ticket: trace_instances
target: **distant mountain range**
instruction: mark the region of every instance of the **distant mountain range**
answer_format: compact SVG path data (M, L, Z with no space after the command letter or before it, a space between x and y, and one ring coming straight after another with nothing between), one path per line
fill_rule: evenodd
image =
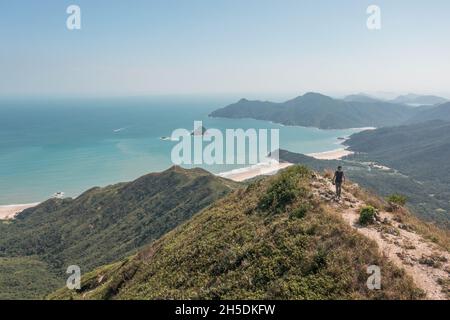
M450 118L450 113L447 104L439 106L423 106L419 108L413 108L402 103L396 103L384 101L362 94L346 96L343 100L336 99L317 93L308 93L294 99L281 103L274 102L242 99L238 102L212 112L210 117L238 118L250 118L260 120L265 120L286 125L295 125L325 129L341 129L363 127L378 127L395 126L407 123L416 122L422 119L430 120ZM426 101L425 97L421 101Z
M286 125L296 125L312 127L317 127L323 129L338 129L362 127L376 127L396 125L405 121L417 112L413 109L399 104L395 104L379 101L362 102L356 101L347 101L335 99L318 93L309 93L283 103L279 103L256 101L251 101L243 99L236 103L215 111L209 115L213 117L238 118L251 118L261 120L267 120Z
M420 112L415 115L406 122L408 124L417 123L426 121L437 120L450 121L450 102L436 106L430 107L423 107L419 108Z
M342 99L346 101L363 102L378 102L382 101L391 103L396 104L402 104L415 107L420 106L426 106L437 105L445 103L449 101L448 99L439 96L431 95L425 95L411 94L403 95L399 96L394 99L384 99L376 97L363 93L356 94L347 96Z
M75 199L51 199L18 215L17 219L8 224L0 223L0 299L17 298L39 298L64 283L62 279L66 279L65 270L69 265L76 264L85 272L103 264L111 262L131 254L143 246L155 240L190 218L196 213L239 186L239 184L215 176L201 169L186 170L175 166L161 173L153 173L142 177L132 182L118 184L102 188L92 188ZM37 276L39 282L33 282L34 286L29 287L28 279ZM24 270L15 279L14 270ZM27 270L30 265L35 267Z
M383 101L383 100L361 93L359 94L349 95L343 98L344 101L353 102L372 103L384 102Z
M404 104L413 106L428 105L433 105L442 104L449 101L446 99L438 96L430 95L429 95L406 94L398 97L397 98L390 101L392 103Z

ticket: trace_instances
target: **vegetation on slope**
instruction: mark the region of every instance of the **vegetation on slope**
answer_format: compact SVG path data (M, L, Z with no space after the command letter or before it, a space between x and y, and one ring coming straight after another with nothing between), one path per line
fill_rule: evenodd
M378 252L376 244L359 234L346 224L338 214L325 210L322 203L311 191L311 184L314 174L303 166L294 166L273 177L259 180L218 201L134 256L109 266L104 266L82 277L82 290L76 291L61 289L48 297L54 299L363 299L367 298L382 299L407 299L423 297L403 271L390 264ZM366 285L368 265L379 265L383 271L383 290L369 290Z
M155 240L229 192L240 185L231 181L217 177L201 169L186 170L178 167L174 167L161 173L152 173L129 183L123 183L102 188L93 188L75 199L51 199L36 207L24 211L10 224L0 224L0 257L34 257L48 267L50 272L42 273L39 279L51 279L57 274L61 283L68 276L64 273L69 265L78 265L84 273L100 265L108 263L124 257ZM32 294L42 294L50 292L44 290L37 293L32 292L37 288L23 286L21 289L25 298ZM0 287L0 293L10 290L6 284ZM18 281L12 273L11 281Z
M440 203L441 207L437 209L437 213L449 219L450 205L448 201L450 194L450 122L436 121L432 121L412 125L379 129L371 131L367 131L352 135L350 140L346 141L352 150L359 153L349 158L353 160L362 161L374 161L395 169L419 183L418 189L426 193L428 197ZM414 200L413 196L408 198Z
M51 292L55 287L59 287L63 285L62 281L58 280L56 276L51 276L47 266L45 263L33 257L16 257L14 258L0 258L0 300L19 299L35 299L42 298L42 293L47 292Z
M449 182L450 164L448 160L450 157L450 122L438 121L431 121L412 125L383 128L365 131L358 133L352 135L350 139L345 142L353 151L367 154L369 158L399 170L408 175L420 180L434 180L438 182Z

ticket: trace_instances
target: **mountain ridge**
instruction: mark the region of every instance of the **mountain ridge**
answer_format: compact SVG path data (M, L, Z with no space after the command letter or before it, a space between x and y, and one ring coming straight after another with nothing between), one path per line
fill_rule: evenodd
M361 94L354 94L346 96L342 99L345 101L351 101L356 102L369 103L385 101L383 99L379 99L363 93L359 93Z
M244 189L236 190L210 207L204 209L187 222L181 225L135 255L118 262L97 269L83 278L81 290L75 291L61 289L50 295L49 299L368 299L416 299L424 297L424 291L429 297L444 298L438 278L444 271L440 269L422 281L431 267L424 272L418 263L406 273L400 269L406 266L407 260L385 261L378 242L382 237L371 237L370 232L388 235L387 230L400 228L396 219L401 217L387 216L373 226L363 227L352 224L357 211L367 203L355 197L363 197L363 192L353 185L346 186L343 203L335 203L332 199L331 182L302 166L293 166L272 177L257 180ZM367 265L379 265L383 271L383 290L368 290L366 285ZM366 195L366 199L384 210L382 201ZM427 244L418 243L420 249L410 252L411 256L420 254ZM399 235L409 239L414 236L411 232ZM413 223L404 219L402 223Z
M361 102L338 100L319 93L309 92L302 96L297 97L282 103L266 102L256 100L252 101L242 99L238 102L214 111L209 115L213 117L238 118L251 118L259 120L267 120L286 125L296 125L326 129L341 129L363 127L376 127L400 124L408 119L417 112L412 108L402 105L380 101L368 102Z

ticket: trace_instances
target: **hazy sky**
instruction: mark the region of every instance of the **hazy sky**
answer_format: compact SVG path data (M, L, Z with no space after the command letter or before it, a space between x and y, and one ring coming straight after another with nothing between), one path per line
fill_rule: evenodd
M0 0L0 95L77 95L82 94L111 95L211 93L305 92L312 91L331 93L390 91L444 94L450 96L450 0L389 0L383 1L347 0L312 1L290 0L82 0L16 0L12 1ZM82 30L70 31L66 28L66 9L71 3L81 6ZM366 8L372 4L380 5L382 17L382 30L371 31L366 28Z

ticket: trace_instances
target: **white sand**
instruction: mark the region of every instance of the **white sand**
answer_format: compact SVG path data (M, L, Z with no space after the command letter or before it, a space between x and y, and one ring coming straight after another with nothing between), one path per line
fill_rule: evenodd
M333 150L324 152L306 154L308 156L321 160L339 160L346 156L353 154L354 154L354 152L350 151L345 147ZM352 128L349 130L358 130L358 132L360 132L368 130L375 130L378 128L374 127L363 127L359 128ZM350 139L350 136L348 136L340 138L337 144L342 146L344 142Z
M225 178L239 182L243 181L262 175L271 175L275 174L280 170L288 167L293 164L285 162L280 163L280 162L273 161L268 163L260 163L249 167L238 169L233 170L228 172L220 173L217 175Z
M374 127L360 127L358 128L350 128L350 130L359 130L360 132L368 130L375 130L378 128Z
M307 155L309 156L317 159L324 160L339 160L346 156L353 154L354 152L348 150L344 148L340 148L340 149L333 150L319 153L312 153Z
M18 214L24 210L35 206L39 204L40 203L33 203L29 204L22 204L10 205L0 206L0 220L5 220L12 219Z

